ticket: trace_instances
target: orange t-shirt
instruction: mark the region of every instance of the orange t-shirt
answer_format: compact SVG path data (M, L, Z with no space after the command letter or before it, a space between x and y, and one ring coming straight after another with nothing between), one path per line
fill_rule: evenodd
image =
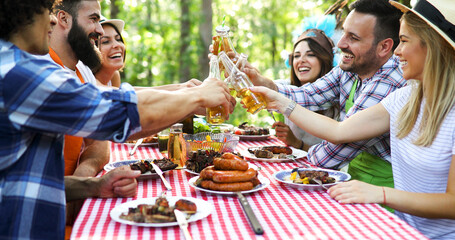
M65 135L64 146L65 176L72 175L77 167L83 144L83 138L69 135ZM63 67L63 63L57 54L49 47L49 52L50 56L55 62ZM81 82L83 83L85 82L80 72L76 69L76 73Z

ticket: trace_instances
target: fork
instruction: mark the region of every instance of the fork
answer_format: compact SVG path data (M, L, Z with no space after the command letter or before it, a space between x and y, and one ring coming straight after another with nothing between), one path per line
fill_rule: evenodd
M289 158L293 160L295 162L299 164L303 164L302 165L293 169L292 172L296 171L300 168L312 168L311 166L305 163L298 162L295 158L294 156L290 156ZM315 178L311 179L324 189L327 190L328 190L328 188L322 184L321 180Z
M274 122L277 122L272 111L271 110L267 110L270 114L271 115Z
M315 178L311 179L324 189L327 190L328 190L328 188L322 184L321 180Z
M301 165L297 167L292 170L299 168L314 168L310 165L302 162L297 161L297 160L294 155L288 155L287 158L290 159L299 165Z

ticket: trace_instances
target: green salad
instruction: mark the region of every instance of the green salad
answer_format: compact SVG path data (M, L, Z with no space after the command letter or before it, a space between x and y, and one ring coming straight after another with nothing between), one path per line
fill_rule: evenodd
M221 133L221 130L219 126L210 126L206 123L202 121L197 121L198 120L194 119L194 124L193 122L194 128L194 134L203 132L220 133Z

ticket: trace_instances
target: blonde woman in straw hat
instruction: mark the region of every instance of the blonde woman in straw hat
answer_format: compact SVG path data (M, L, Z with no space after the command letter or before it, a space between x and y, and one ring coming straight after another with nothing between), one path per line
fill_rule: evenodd
M394 53L400 57L404 77L410 81L408 85L392 93L378 104L355 114L341 123L310 111L294 104L288 99L276 92L263 87L253 87L253 91L263 93L268 101L268 108L290 112L290 120L312 134L335 143L344 143L371 138L389 131L392 155L392 165L395 188L381 187L358 181L343 182L329 189L329 195L341 203L380 203L396 209L397 215L431 239L455 239L455 28L455 3L448 0L420 0L412 10L396 2L390 3L405 13L401 20L400 43Z

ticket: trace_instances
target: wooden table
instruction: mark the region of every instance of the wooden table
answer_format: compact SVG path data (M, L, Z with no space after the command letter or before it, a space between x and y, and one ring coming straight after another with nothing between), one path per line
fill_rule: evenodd
M254 164L261 168L260 174L270 180L271 184L263 190L245 195L264 230L264 235L255 235L248 221L236 196L216 195L196 190L188 185L188 180L195 176L183 170L173 170L165 173L166 179L171 183L173 190L168 196L182 196L202 199L214 205L215 210L208 217L196 222L190 223L189 230L194 239L370 239L428 239L403 221L376 204L354 204L344 205L334 201L325 191L308 191L287 187L274 180L272 176L274 172L298 166L295 162L272 163L255 161ZM185 239L178 226L157 228L132 226L116 222L110 218L109 213L115 206L136 199L158 196L165 188L160 179L139 180L138 187L138 195L134 198L96 199L87 199L84 204L73 228L71 239ZM129 158L128 151L133 147L123 144L111 143L111 162L132 159L163 158L157 147L139 147L135 155ZM243 151L250 147L264 145L284 145L278 139L271 137L263 141L241 141L237 146L236 151Z

